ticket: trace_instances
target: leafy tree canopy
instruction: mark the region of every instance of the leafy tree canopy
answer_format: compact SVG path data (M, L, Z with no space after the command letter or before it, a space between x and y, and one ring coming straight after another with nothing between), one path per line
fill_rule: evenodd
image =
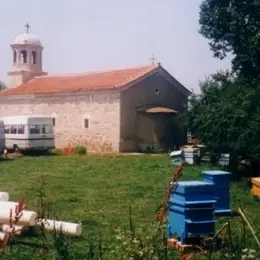
M204 0L201 5L199 22L201 26L200 33L209 40L209 44L215 56L223 60L229 52L233 58L232 62L233 66L233 71L240 74L242 76L248 78L254 78L259 75L260 67L260 0Z
M250 83L233 77L227 72L219 72L206 79L201 85L201 95L192 95L190 102L190 108L188 112L188 127L197 138L205 144L213 151L221 153L229 153L235 155L247 156L255 160L260 160L260 106L258 105L260 98L260 85Z

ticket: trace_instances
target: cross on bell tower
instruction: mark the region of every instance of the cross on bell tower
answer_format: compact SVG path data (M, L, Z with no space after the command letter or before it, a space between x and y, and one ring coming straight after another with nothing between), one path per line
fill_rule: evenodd
M30 25L28 23L25 25L26 29L26 33L28 34L29 33Z

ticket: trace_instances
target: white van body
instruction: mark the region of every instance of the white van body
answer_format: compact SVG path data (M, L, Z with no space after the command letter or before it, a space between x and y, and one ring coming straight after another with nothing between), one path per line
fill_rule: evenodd
M53 118L51 117L39 115L27 115L23 116L12 116L4 117L0 118L0 120L4 120L5 132L5 146L7 150L19 151L36 150L47 150L55 147L55 141L53 125Z
M0 120L0 155L3 155L4 154L5 146L5 130L4 121L2 120Z

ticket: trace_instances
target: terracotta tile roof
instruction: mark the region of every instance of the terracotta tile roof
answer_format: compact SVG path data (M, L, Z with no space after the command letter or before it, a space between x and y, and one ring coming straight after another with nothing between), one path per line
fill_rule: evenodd
M34 94L39 93L67 92L75 92L87 90L108 89L120 88L130 83L151 72L160 66L158 63L154 65L132 68L121 69L101 72L94 72L82 74L71 74L55 76L45 76L37 77L27 83L12 89L8 89L0 92L0 96L7 95Z

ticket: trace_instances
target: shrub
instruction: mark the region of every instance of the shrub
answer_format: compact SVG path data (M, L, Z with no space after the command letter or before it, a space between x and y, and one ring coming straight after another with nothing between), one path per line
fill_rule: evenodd
M86 147L81 145L77 145L75 151L75 153L79 155L83 155L87 153L87 151Z
M62 149L58 148L53 148L55 149L50 149L49 152L49 154L54 155L63 155L64 153L64 151Z

